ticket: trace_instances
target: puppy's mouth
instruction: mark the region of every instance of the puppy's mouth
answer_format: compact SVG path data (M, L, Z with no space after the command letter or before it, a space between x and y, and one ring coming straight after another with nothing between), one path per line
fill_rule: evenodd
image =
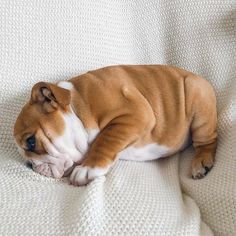
M51 168L50 167L47 163L43 163L43 164L35 166L34 168L33 166L33 170L38 173L47 177L51 177L60 178L61 176L59 172L57 173L59 174L54 175Z
M40 174L48 177L53 177L53 174L51 169L48 163L44 163L36 165L33 161L29 160L26 161L26 166L31 169Z
M64 165L57 165L49 163L45 163L43 162L39 164L33 163L35 162L31 160L27 160L29 161L26 161L26 166L30 168L36 172L44 176L49 177L55 178L57 179L68 176L72 171L74 167L74 163L73 162L71 163L65 162Z

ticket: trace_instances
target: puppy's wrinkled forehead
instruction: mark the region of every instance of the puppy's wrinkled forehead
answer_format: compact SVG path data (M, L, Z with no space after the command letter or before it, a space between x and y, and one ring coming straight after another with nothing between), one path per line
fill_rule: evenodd
M61 135L63 133L64 127L64 121L61 114L62 112L58 110L54 111L55 112L48 113L42 112L42 107L38 104L33 104L27 103L22 110L17 119L14 128L14 134L17 139L17 137L19 138L23 136L28 134L30 135L37 134L37 133L40 129L44 132L47 132L49 136L57 135Z
M27 148L26 140L28 139L28 143L31 142L34 146L34 142L33 138L29 139L30 137L39 138L39 136L43 134L49 138L52 138L60 135L63 133L65 126L63 118L61 113L67 112L68 106L70 103L70 91L59 87L53 84L41 82L34 86L31 93L31 97L28 103L24 106L17 119L14 128L14 134L17 144L24 149L28 149Z

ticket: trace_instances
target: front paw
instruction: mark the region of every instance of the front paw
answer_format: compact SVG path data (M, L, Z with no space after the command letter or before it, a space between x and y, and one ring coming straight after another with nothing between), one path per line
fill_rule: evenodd
M95 179L97 177L105 175L108 172L109 168L105 168L95 167L93 168L86 166L79 165L74 168L70 176L70 183L75 186L82 186L87 184L91 181Z

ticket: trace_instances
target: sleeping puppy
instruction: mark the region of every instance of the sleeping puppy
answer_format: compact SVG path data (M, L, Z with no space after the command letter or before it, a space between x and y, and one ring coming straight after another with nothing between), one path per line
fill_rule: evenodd
M204 177L213 166L217 142L217 136L216 127L217 123L216 100L213 88L206 80L190 72L174 67L162 65L135 65L129 66L123 65L121 66L111 66L89 72L67 81L62 81L56 84L40 82L33 86L29 102L24 106L17 119L14 128L14 136L17 144L26 159L32 164L33 170L43 175L58 178L70 173L70 182L74 185L84 185L99 176L105 175L117 159L139 161L147 161L169 156L185 148L188 143L190 136L195 150L195 156L191 164L191 173L194 180Z

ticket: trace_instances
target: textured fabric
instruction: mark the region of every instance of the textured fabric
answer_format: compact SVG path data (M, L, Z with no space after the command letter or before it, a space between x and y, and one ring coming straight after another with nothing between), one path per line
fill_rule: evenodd
M171 1L159 0L142 1L108 0L103 1L73 0L50 1L36 0L27 1L19 0L0 0L0 7L0 220L0 235L208 235L236 235L236 148L235 144L236 134L236 122L235 37L234 1L222 0L175 0ZM67 178L59 181L41 176L26 167L14 144L12 130L15 119L21 108L29 97L31 85L41 80L50 81L59 81L92 69L113 64L151 64L173 64L202 75L213 84L217 92L219 123L219 142L215 166L204 180L192 180L188 175L189 166L193 153L192 147L180 154L167 159L144 163L119 161L107 176L99 178L86 187L74 187L68 185Z

